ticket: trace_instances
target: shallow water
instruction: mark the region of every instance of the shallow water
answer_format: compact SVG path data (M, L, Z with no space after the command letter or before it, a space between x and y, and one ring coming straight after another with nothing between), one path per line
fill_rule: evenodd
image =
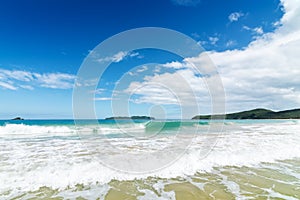
M59 121L51 125L50 121L36 123L24 121L20 124L1 122L0 131L0 199L142 199L291 199L300 199L300 123L296 120L247 120L243 121L225 121L222 134L209 129L211 122L200 123L192 121L187 121L178 126L178 122L165 125L156 124L149 126L148 122L125 123L117 125L113 123L87 124L76 127L72 124ZM120 169L116 171L111 167L120 167L125 162L136 158L140 155L145 156L155 155L156 161L170 159L170 163L157 170L133 172ZM132 169L143 169L145 163L140 163ZM164 155L166 150L171 152Z

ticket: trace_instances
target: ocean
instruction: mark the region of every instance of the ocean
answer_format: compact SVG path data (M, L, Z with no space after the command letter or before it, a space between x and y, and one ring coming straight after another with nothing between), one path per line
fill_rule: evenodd
M28 120L20 121L0 120L0 199L99 199L112 200L125 199L152 200L157 199L161 200L240 199L300 199L300 120L227 120L223 121L159 120L147 121L115 120L82 120L75 125L74 120Z

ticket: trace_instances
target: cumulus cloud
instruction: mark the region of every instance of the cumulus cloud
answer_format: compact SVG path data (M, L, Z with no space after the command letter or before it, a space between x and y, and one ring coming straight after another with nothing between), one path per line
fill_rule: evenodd
M132 96L131 101L135 103L147 103L159 105L177 105L188 114L183 116L186 118L190 118L192 114L193 115L197 114L199 109L202 105L206 105L205 109L209 109L211 103L210 94L208 89L206 85L207 81L210 77L203 78L200 74L198 70L194 68L194 66L190 64L185 61L181 62L173 62L167 63L163 65L159 65L161 68L174 69L174 72L164 72L164 70L159 74L145 76L142 81L137 81L131 82L129 86L123 91L126 93L131 96Z
M228 17L229 21L231 22L238 21L243 15L244 17L244 13L240 12L235 12L231 13Z
M61 73L42 73L44 74L39 73L31 72L23 70L14 70L0 69L0 87L4 89L15 90L19 88L27 89L28 90L32 90L37 86L46 88L61 89L69 89L73 87L73 83L75 79L76 76L71 74Z
M213 61L217 67L222 80L226 94L227 106L228 112L260 107L264 107L278 110L299 107L300 103L300 58L299 54L300 50L300 0L281 0L284 10L284 14L280 22L280 24L274 32L265 33L259 28L255 29L258 34L249 45L242 49L237 49L222 51L221 52L211 51L200 54L198 57L186 58L183 63L177 62L167 63L161 66L176 69L174 73L167 72L150 76L146 76L142 82L132 82L125 92L139 94L135 101L151 103L157 102L161 104L179 104L182 106L189 106L194 98L199 104L209 105L209 92L205 86L207 82L213 84L217 76L208 65L210 61L206 55ZM187 65L187 62L192 63L200 67L201 74L206 76L200 76ZM232 21L237 20L238 16L234 15ZM222 89L216 87L215 90ZM175 98L173 94L177 94Z
M256 38L245 48L241 50L229 50L222 52L208 52L208 54L217 66L225 87L229 104L235 110L239 110L240 107L248 108L255 107L272 107L281 109L286 108L295 107L300 105L300 59L299 55L300 49L300 1L286 0L281 0L284 10L284 15L280 21L281 25L273 32L264 34L261 28L252 29L262 36L254 37Z
M184 63L176 61L171 62L167 63L166 63L162 65L162 67L176 69L180 69L185 68L185 67Z
M180 104L179 100L177 97L185 94L189 96L191 89L187 88L190 87L183 81L178 81L182 79L179 72L174 73L166 73L159 75L159 74L152 76L146 76L143 82L132 82L126 90L127 93L132 94L140 95L140 97L134 100L137 103L143 103L166 104ZM177 81L174 81L175 78Z

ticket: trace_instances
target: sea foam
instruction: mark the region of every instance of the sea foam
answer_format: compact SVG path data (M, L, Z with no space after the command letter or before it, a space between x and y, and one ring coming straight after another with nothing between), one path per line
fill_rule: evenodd
M105 142L89 138L85 140L75 139L62 139L58 140L54 137L43 141L31 139L38 134L59 135L59 134L70 135L77 133L75 128L66 126L36 126L8 124L0 127L0 158L1 162L0 169L0 193L12 190L16 193L20 191L33 191L44 186L56 189L65 189L79 184L92 185L97 183L106 184L113 180L128 180L143 179L150 177L170 178L190 176L198 172L212 172L215 167L234 166L238 167L245 166L258 166L264 162L272 163L281 160L299 158L300 150L299 123L262 123L234 124L226 125L222 134L208 132L194 136L190 145L185 149L184 153L177 157L173 162L159 170L136 174L134 173L117 171L104 164L97 155L109 154L113 160L116 155L116 148L120 148L122 152L129 151L135 152L162 150L173 138L169 135L163 135L157 138L138 140L133 137L105 138L117 146L106 146ZM26 135L31 137L12 140L7 140L8 136L15 136L18 135ZM143 123L136 126L127 128L134 130L145 130ZM206 142L207 138L218 138L212 146ZM204 156L201 151L206 148L211 148ZM104 131L112 132L108 127L104 127ZM173 147L175 151L182 146L178 145ZM193 129L182 129L181 131L190 131ZM148 193L149 197L154 194ZM186 134L182 132L176 134ZM85 127L91 130L93 128Z

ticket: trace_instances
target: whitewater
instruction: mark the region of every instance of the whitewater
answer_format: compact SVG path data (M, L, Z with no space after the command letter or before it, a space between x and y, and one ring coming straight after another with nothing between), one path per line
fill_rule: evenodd
M97 124L87 121L77 125L71 120L39 120L9 121L1 120L0 125L0 199L42 199L46 198L69 199L178 199L252 199L263 198L300 199L300 120L244 120L206 121L176 120L158 121L128 121L98 120ZM222 128L221 132L212 129L213 123Z

